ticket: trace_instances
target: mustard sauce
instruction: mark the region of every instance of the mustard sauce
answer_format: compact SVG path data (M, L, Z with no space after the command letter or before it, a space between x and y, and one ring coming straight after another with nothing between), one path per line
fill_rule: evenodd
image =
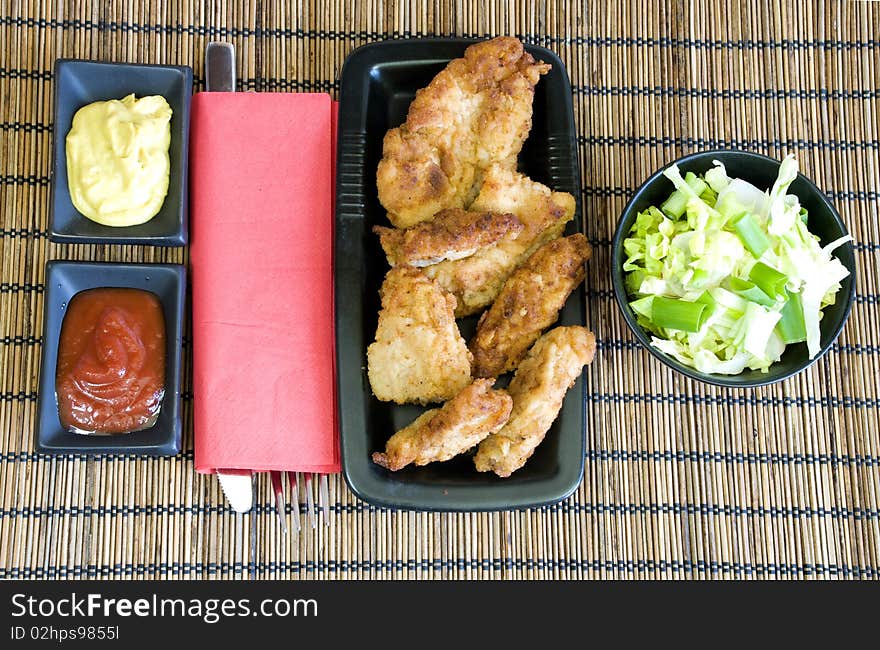
M157 95L138 98L131 94L122 99L90 103L78 110L66 139L68 182L71 199L77 210L89 219L106 226L123 227L146 223L160 211L168 191L170 172L170 124L172 109L163 97Z

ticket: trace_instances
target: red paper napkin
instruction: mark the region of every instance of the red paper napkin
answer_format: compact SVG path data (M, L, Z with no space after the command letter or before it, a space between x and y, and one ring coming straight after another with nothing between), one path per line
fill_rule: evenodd
M335 402L335 362L332 269L333 211L333 159L335 155L335 107L327 94L246 93L199 93L193 97L191 137L191 253L193 320L195 464L199 473L225 469L337 472L340 468Z

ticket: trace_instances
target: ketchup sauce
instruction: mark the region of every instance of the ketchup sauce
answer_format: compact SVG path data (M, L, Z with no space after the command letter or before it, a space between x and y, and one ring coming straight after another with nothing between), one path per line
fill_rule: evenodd
M56 378L56 393L61 423L69 431L80 433L118 434L142 430L151 427L157 420L164 395L165 363L165 324L162 306L156 295L145 290L117 288L97 288L75 294L69 305L61 328Z

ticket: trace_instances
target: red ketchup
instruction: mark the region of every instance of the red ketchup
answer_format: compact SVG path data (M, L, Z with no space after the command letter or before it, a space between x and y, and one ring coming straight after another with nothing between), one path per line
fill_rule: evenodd
M61 423L67 430L77 433L119 434L142 430L154 425L158 417L164 393L165 363L165 330L162 306L155 294L144 290L116 288L98 288L77 293L71 301L63 321L59 345L56 379L56 393Z

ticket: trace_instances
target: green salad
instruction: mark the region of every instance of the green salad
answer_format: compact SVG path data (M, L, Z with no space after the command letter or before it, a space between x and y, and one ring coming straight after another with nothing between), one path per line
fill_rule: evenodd
M640 325L652 335L652 346L703 373L737 374L748 368L765 372L780 358L787 345L805 342L811 359L819 353L822 310L833 303L841 282L850 272L830 253L852 237L846 236L821 247L818 237L808 231L809 217L796 196L786 193L798 174L798 163L791 154L782 161L776 181L768 193L741 178L731 178L718 160L702 177L689 172L682 176L676 164L662 172L677 188L659 207L652 206L640 213L623 244L625 259L623 266L630 305Z

